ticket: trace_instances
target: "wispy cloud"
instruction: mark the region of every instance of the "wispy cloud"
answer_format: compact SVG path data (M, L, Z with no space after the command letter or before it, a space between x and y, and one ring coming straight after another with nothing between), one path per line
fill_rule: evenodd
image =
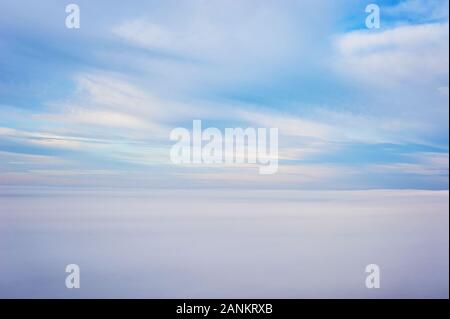
M447 39L449 27L448 23L437 23L439 24L407 25L374 33L367 31L357 31L344 34L336 39L336 46L340 55L337 61L337 66L344 72L357 77L358 79L379 85L404 85L409 83L425 85L436 85L436 82L445 80L448 76L449 61L448 57L449 47Z

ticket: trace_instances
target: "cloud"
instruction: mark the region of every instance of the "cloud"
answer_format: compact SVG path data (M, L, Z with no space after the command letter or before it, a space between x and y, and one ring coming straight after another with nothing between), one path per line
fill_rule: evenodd
M407 174L431 176L443 176L448 178L449 170L449 153L444 153L422 152L421 153L409 154L405 157L412 159L414 162L398 163L394 163L379 165L375 165L371 166L371 169L379 172L387 173L385 172L400 174Z
M243 119L249 122L262 127L272 127L279 128L280 133L287 136L308 137L316 139L324 139L328 140L333 138L334 129L333 127L319 122L297 117L274 113L259 113L242 110L243 111L238 111L238 115Z
M164 92L164 86L170 85L172 93L199 94L210 95L215 92L243 91L262 84L271 85L276 78L282 78L297 71L304 72L320 57L325 56L322 49L328 45L326 38L335 18L333 10L336 6L326 1L288 1L282 4L277 1L249 1L232 3L222 0L211 2L194 0L156 8L151 12L144 12L133 17L123 18L110 29L115 39L132 52L141 52L128 61L142 72L146 73L153 86Z
M151 92L144 90L133 83L134 79L117 73L102 72L96 71L77 74L75 78L76 88L75 95L71 98L92 108L106 109L118 112L129 113L136 116L145 115L147 120L151 120L155 121L173 119L174 113L182 111L184 109L182 105L173 103L159 99L151 94Z
M295 48L301 39L294 41L291 22L294 17L290 12L271 1L261 2L253 1L231 4L227 1L216 1L212 3L201 1L190 1L188 5L182 5L178 8L169 12L163 11L160 16L153 18L150 14L144 17L126 20L112 29L113 33L127 43L152 50L156 50L186 59L200 60L207 63L225 63L232 62L240 65L244 62L270 61L277 63L290 56L290 51ZM268 37L272 45L266 45Z
M408 20L413 20L423 22L440 20L444 19L448 19L448 13L449 9L448 4L448 0L429 0L425 1L421 0L405 0L407 1L402 1L395 5L391 6L384 7L382 11L384 15L384 13Z
M394 118L380 114L368 114L343 110L338 112L321 106L317 106L301 115L285 112L281 112L262 109L257 112L251 108L236 110L237 117L252 125L263 127L276 127L285 140L290 142L301 141L303 147L314 146L324 148L329 147L333 149L333 145L355 143L375 144L386 143L400 144L407 143L426 143L414 133L426 131L430 131L431 127L426 123L418 121L406 121L400 118Z
M402 85L406 84L435 85L448 79L449 58L448 31L449 27L448 23L435 23L437 24L407 25L377 32L363 31L354 31L338 36L334 42L338 53L336 64L337 69L341 72L362 81L380 86Z
M44 115L40 117L46 120L52 120L62 122L64 121L81 124L88 124L101 126L136 129L144 129L151 128L151 125L145 121L137 117L131 116L131 115L118 112L92 110L74 107L69 109L67 114L61 115Z
M99 72L78 73L74 78L75 87L71 94L63 99L48 102L46 108L32 114L27 114L35 124L39 124L49 131L59 134L71 135L77 137L97 140L99 143L116 144L116 142L129 143L167 142L168 134L177 122L186 118L190 118L192 114L203 115L206 111L194 105L184 104L173 100L158 98L140 86L132 83L132 80L120 74Z
M56 134L45 132L38 132L15 129L10 128L0 127L0 137L13 140L16 143L21 143L51 147L61 148L68 149L81 149L85 145L92 143L97 143L99 140L73 136L56 135Z
M324 188L328 187L322 184L328 181L329 184L333 179L333 183L327 186L335 185L335 181L341 179L346 179L353 175L359 173L355 169L348 166L308 164L291 165L287 164L279 165L277 174L270 175L258 175L256 168L251 165L236 167L234 166L215 168L211 166L207 169L198 169L193 168L189 171L185 171L174 174L176 177L195 182L224 182L226 187L231 185L240 186L246 185L253 188L267 187L270 188L283 188L309 186Z
M54 165L64 163L67 161L55 156L42 155L13 152L0 151L0 158L2 162L6 164L21 165L46 165L50 164Z

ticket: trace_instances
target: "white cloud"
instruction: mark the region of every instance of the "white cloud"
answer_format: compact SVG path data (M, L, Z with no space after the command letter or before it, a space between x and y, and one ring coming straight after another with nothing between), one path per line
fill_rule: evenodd
M363 113L355 113L348 111L334 111L321 107L315 107L313 110L302 116L286 113L272 111L262 110L258 112L254 111L238 110L235 112L240 119L243 119L252 125L263 127L275 127L279 129L279 133L286 141L293 142L292 138L296 137L296 141L301 141L306 149L311 145L311 149L322 148L332 148L334 143L364 143L368 144L385 143L403 143L410 142L417 143L422 142L412 132L417 132L426 131L430 129L427 123L408 121L398 118L394 118L381 115L370 115Z
M215 182L220 181L224 182L251 185L258 187L264 186L277 188L281 186L288 187L306 185L319 185L324 182L333 179L345 178L358 173L356 169L346 166L339 166L328 164L300 164L298 165L280 165L276 174L270 175L261 175L257 174L256 168L250 165L246 167L241 166L235 167L211 167L208 169L194 169L190 171L181 172L173 175L181 178L196 181L204 181Z
M47 120L64 121L75 123L89 124L103 126L128 128L133 129L144 129L152 127L143 120L137 117L122 113L116 112L91 110L79 107L80 108L74 107L69 109L68 113L61 115L52 115L36 116Z
M29 131L4 127L0 127L0 137L7 139L12 139L16 143L21 143L31 145L37 145L41 146L75 150L88 149L88 148L106 143L106 140L97 139L78 136L60 135L51 132L35 131Z
M112 35L133 51L137 48L142 49L135 59L130 59L130 63L145 71L149 78L157 78L151 83L154 87L171 85L170 88L183 89L190 93L199 91L211 94L211 89L224 90L231 88L242 90L243 85L271 82L272 76L282 77L295 69L302 70L310 68L311 61L323 55L323 48L328 46L327 35L335 18L334 5L328 1L313 1L307 0L299 2L289 1L282 4L278 1L235 1L231 3L225 0L211 1L194 1L178 3L170 8L159 8L153 12L144 12L139 15L122 20L111 28Z
M355 31L338 36L335 43L337 49L336 66L339 71L363 81L381 86L408 84L437 85L443 79L448 78L449 57L448 31L449 27L448 23L436 23L438 24L406 25L378 32L364 31Z
M152 95L152 92L134 83L132 79L116 73L91 72L79 74L75 77L76 85L75 95L70 98L85 107L118 112L138 117L145 116L145 120L152 121L164 121L173 120L192 111L184 105L171 101L164 100ZM68 105L73 105L73 102L69 102Z
M369 169L376 172L383 173L396 173L420 175L431 176L447 176L448 181L449 165L449 153L441 153L424 152L406 155L413 161L412 162L402 163L391 163L387 164L371 165Z
M19 165L42 165L53 164L51 165L59 164L67 162L67 160L64 160L55 156L42 155L36 154L32 154L20 153L14 152L0 151L0 157L1 161L8 164Z
M70 134L95 138L103 138L107 134L112 140L127 139L138 141L147 140L166 140L173 123L194 113L196 108L198 114L202 114L202 110L194 106L156 97L127 78L118 74L93 72L80 74L75 77L76 89L67 99L50 102L46 110L32 116L34 120L39 121L54 130L69 130Z
M236 111L239 117L249 122L262 127L274 127L279 129L280 134L288 136L308 137L316 139L324 139L329 140L335 138L335 129L331 126L319 122L280 113L268 113L245 111Z
M394 15L400 18L405 17L417 19L421 21L426 21L444 19L448 19L448 0L407 0L399 3L393 6L383 7L382 12L387 14Z
M188 5L183 7L183 14L178 9L171 9L172 14L164 13L164 18L148 16L124 21L112 30L114 34L128 43L145 48L178 55L183 58L200 59L206 62L228 62L240 63L244 61L252 63L252 59L279 61L284 57L290 56L290 52L299 42L300 38L295 42L293 36L292 13L272 2L259 2L235 3L231 4L227 1L216 1L212 3L192 1ZM267 39L271 40L271 44L267 46Z

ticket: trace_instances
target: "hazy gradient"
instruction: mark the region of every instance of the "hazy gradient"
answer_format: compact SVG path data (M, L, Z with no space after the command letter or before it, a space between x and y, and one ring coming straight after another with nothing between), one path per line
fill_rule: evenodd
M448 191L332 191L328 192L288 191L124 191L44 191L22 190L3 192L0 198L0 297L115 297L190 298L280 298L344 297L361 298L448 298L449 261L449 244ZM81 268L81 288L69 290L64 286L65 265L76 262ZM365 265L377 263L381 269L381 289L365 288Z

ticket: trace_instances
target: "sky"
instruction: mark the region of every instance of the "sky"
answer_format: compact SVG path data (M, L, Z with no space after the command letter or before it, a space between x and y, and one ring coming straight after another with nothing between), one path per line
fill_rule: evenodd
M194 0L176 1L72 1L80 6L80 29L68 29L65 25L65 1L34 1L0 0L0 187L24 186L69 188L74 187L174 188L355 189L448 189L449 83L449 44L448 1L435 0L375 1L217 1ZM200 119L205 127L277 127L279 131L279 168L276 174L263 176L251 165L175 165L170 160L170 131L177 127L191 128L195 119ZM380 6L381 28L367 29L365 8L370 2Z

